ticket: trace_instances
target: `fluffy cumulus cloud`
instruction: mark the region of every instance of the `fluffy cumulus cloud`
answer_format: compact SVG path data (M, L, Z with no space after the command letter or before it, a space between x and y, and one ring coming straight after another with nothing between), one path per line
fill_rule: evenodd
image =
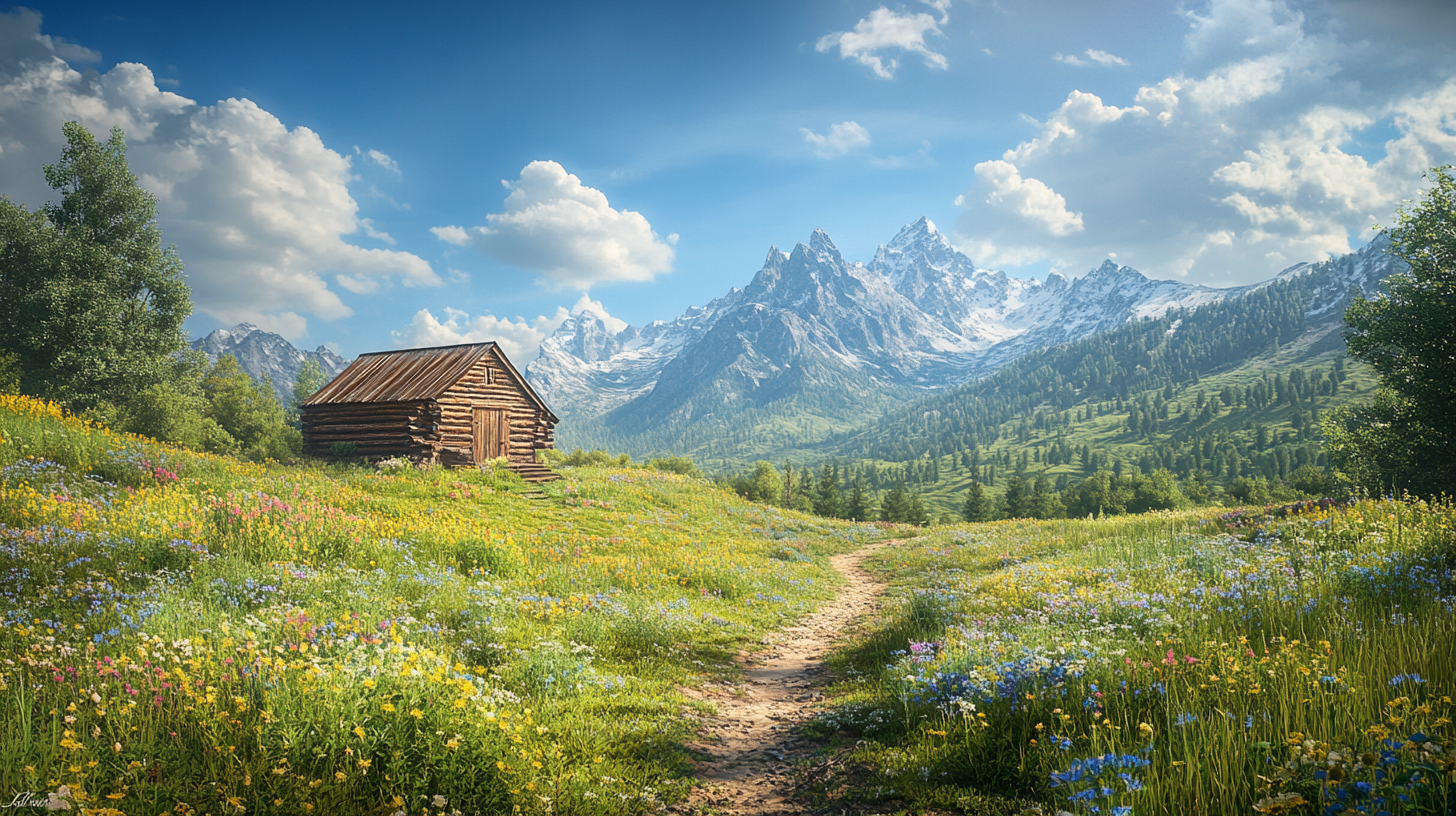
M851 59L871 69L877 77L892 79L899 66L898 57L881 56L885 52L921 54L927 67L945 70L949 65L944 55L930 49L925 41L928 34L942 35L940 27L948 21L949 0L929 0L928 4L941 14L939 19L925 12L912 12L897 13L881 6L859 21L853 30L834 32L823 36L816 42L816 50L822 53L837 49L842 58Z
M466 312L448 307L441 309L444 319L437 318L429 309L422 309L414 315L410 323L404 330L393 332L396 344L402 347L413 348L491 341L497 342L509 357L519 365L525 365L537 356L541 343L563 324L568 317L590 311L601 317L610 331L619 332L627 326L625 322L609 315L601 302L591 300L584 292L571 310L560 306L552 316L541 316L528 320L519 316L513 320L488 314L472 317Z
M871 142L870 134L864 127L853 121L846 121L831 125L828 133L822 135L807 128L800 128L804 141L819 158L834 158L854 152L868 146Z
M1065 199L1036 178L1023 178L1016 167L1007 161L997 160L977 164L974 168L975 175L989 186L986 203L1013 212L1025 221L1042 229L1049 235L1063 236L1084 230L1081 213L1068 212Z
M1353 24L1358 5L1333 3L1317 21L1280 0L1215 0L1186 13L1189 24L1181 73L1148 77L1126 103L1075 90L1024 140L997 159L976 164L969 188L960 198L956 240L980 263L1013 267L1040 261L1079 274L1110 255L1155 277L1184 277L1216 286L1264 280L1289 264L1351 251L1371 238L1370 224L1387 223L1400 201L1416 197L1424 170L1456 159L1456 61L1438 37L1401 50L1402 29L1392 28L1382 42L1379 26Z
M541 275L552 283L585 291L595 284L625 281L649 281L673 268L676 233L661 240L641 213L611 208L606 195L582 182L554 161L533 161L523 169L518 180L501 182L510 192L504 203L504 212L487 215L487 225L473 227L445 226L431 228L435 236L448 243L475 248L501 263Z
M156 195L163 238L178 245L197 309L225 322L249 321L292 338L305 336L309 314L331 320L352 313L329 284L366 293L396 279L408 285L438 285L442 283L427 261L407 252L360 248L345 238L362 231L382 240L388 236L360 218L347 186L351 178L350 159L326 147L316 133L301 127L292 129L249 100L230 99L206 106L162 89L144 64L120 63L104 73L76 71L68 60L97 58L40 33L40 15L21 9L0 18L0 190L33 208L54 195L41 177L40 166L56 160L62 146L61 124L74 119L103 138L114 125L126 132L129 162L141 185Z

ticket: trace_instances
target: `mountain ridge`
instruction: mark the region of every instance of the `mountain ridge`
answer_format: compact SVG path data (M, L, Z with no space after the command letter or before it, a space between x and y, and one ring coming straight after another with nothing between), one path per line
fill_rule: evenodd
M787 253L772 246L751 282L702 307L692 307L677 318L612 332L601 316L587 310L567 321L543 343L540 356L526 367L532 382L563 418L562 444L597 442L640 454L645 438L707 439L690 426L706 421L723 422L722 411L764 409L806 388L804 404L838 405L807 416L821 434L844 431L865 418L831 393L830 380L837 380L867 399L873 391L892 401L961 384L989 374L1027 352L1079 339L1142 318L1232 298L1265 284L1221 289L1150 279L1134 269L1109 261L1075 280L1053 272L1044 282L981 268L956 248L923 216L904 227L866 263L846 261L826 232L817 230Z
M292 397L292 390L302 366L306 360L312 360L319 365L327 381L338 375L350 362L321 344L315 351L301 351L281 335L263 330L245 321L229 329L217 329L190 344L191 348L201 351L214 363L222 356L230 354L237 358L241 368L257 381L267 377L280 401L286 405Z

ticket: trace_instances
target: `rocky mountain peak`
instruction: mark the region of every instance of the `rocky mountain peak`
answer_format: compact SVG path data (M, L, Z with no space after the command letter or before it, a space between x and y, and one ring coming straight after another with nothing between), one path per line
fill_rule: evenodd
M839 251L828 235L821 229L816 229L811 233L808 249L820 263L826 263L842 265L844 261Z
M892 250L918 246L940 250L954 251L946 238L937 229L932 221L926 216L922 216L914 222L905 226L901 230L885 247Z
M286 404L291 397L294 384L305 361L311 359L319 365L326 378L331 379L347 367L349 361L322 345L312 352L301 351L280 335L263 330L252 324L244 322L229 329L218 329L191 344L192 348L200 350L213 362L225 355L233 355L238 361L241 368L257 381L267 376L280 400Z
M543 345L540 358L528 367L533 382L559 413L585 419L610 416L617 431L653 426L669 416L707 417L737 400L764 401L799 392L810 370L835 380L851 377L889 387L944 388L987 374L1025 352L1075 340L1138 319L1233 297L1245 289L1214 289L1147 277L1110 259L1079 279L1052 272L1043 282L979 268L952 245L927 217L905 225L867 264L847 263L827 233L818 229L788 254L773 246L749 286L669 321L650 324L632 339L620 338L588 348L577 324L565 325ZM1348 276L1364 274L1354 263Z

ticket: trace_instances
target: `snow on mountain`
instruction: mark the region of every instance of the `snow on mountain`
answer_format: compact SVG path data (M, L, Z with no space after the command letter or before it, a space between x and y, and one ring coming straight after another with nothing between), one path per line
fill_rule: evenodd
M1253 287L1218 289L1150 278L1110 260L1076 280L1052 272L1044 282L979 268L923 217L905 227L866 264L846 262L826 233L818 230L787 254L773 247L751 283L700 309L690 309L677 319L613 333L590 311L568 320L542 347L541 356L526 368L531 381L561 416L599 417L629 404L645 416L666 416L671 406L707 398L702 384L719 379L728 384L711 394L736 399L755 392L778 393L797 361L815 360L886 385L944 389L987 374L1025 352L1083 338L1132 320L1211 303L1246 292ZM1375 274L1380 250L1368 249L1338 261L1351 266L1341 274L1351 282ZM1281 274L1301 275L1312 265L1299 265ZM704 405L688 413L702 416L713 407ZM1331 305L1344 295L1331 292Z
M541 346L539 357L526 366L528 377L536 391L561 415L601 415L649 391L655 385L663 367L708 330L721 314L737 304L743 290L735 289L704 307L691 307L673 321L655 321L642 328L629 326L614 333L600 316L589 309L567 319Z
M270 379L275 392L285 405L292 396L292 390L298 374L305 360L312 359L319 365L327 379L331 379L343 370L349 362L323 345L311 352L301 351L280 335L262 330L250 323L242 323L230 329L218 329L191 344L192 348L200 350L214 363L220 356L231 354L237 358L241 368L257 381L266 376Z
M1388 236L1381 234L1358 251L1321 262L1296 264L1280 272L1276 279L1280 280L1325 272L1329 273L1328 282L1317 289L1307 314L1313 316L1324 314L1343 305L1351 287L1358 287L1366 296L1375 293L1383 279L1391 274L1407 270L1409 265L1388 253L1390 242Z

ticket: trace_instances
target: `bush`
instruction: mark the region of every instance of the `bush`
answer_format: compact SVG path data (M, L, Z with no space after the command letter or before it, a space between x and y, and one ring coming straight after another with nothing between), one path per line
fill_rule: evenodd
M1251 478L1247 477L1241 477L1228 486L1226 492L1228 496L1241 504L1266 504L1274 499L1268 482L1264 477Z
M646 465L655 470L687 476L699 477L703 475L691 458L684 456L673 456L649 460Z
M578 447L570 454L563 455L560 451L546 450L541 453L546 464L553 467L628 467L631 463L631 457L627 454L613 455L600 449L587 452Z
M1323 496L1334 492L1339 485L1323 470L1313 465L1303 465L1290 474L1288 481L1290 487L1302 493L1312 496Z

